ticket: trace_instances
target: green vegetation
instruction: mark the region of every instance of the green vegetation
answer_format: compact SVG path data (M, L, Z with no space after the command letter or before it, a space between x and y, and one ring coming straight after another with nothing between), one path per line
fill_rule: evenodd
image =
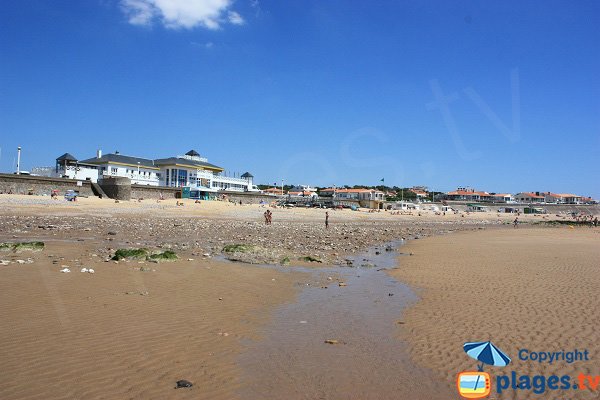
M178 259L178 257L174 251L168 250L160 253L157 253L151 254L147 257L152 260L163 261L172 261Z
M301 261L310 262L314 262L321 263L323 262L319 259L311 256L305 256L300 258Z
M178 257L175 252L171 250L167 250L163 252L157 252L151 253L148 249L142 248L137 249L118 249L112 259L116 261L123 260L141 260L164 261L172 261L178 259Z
M112 259L118 261L124 259L143 259L147 258L148 254L148 250L144 248L138 249L118 249Z
M290 260L289 257L285 256L287 257L282 258L280 261L280 265L288 265L290 264Z
M230 245L225 245L223 248L223 252L230 253L237 253L235 252L246 253L251 252L255 250L256 246L248 244L228 244Z
M17 252L29 250L30 251L39 251L43 250L45 246L44 242L35 241L37 242L28 242L8 243L10 242L4 243L0 243L0 251L12 251Z

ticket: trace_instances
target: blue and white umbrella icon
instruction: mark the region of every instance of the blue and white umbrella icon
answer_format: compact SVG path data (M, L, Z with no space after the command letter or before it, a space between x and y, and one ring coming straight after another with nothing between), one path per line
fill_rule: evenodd
M511 359L489 341L485 342L469 342L464 344L463 347L464 351L471 357L481 362L481 365L478 366L478 371L483 371L483 365L486 364L494 366L505 366L510 363ZM480 378L478 375L474 388L476 389Z
M481 371L483 371L483 364L486 364L494 366L505 366L510 363L511 359L499 349L489 341L485 342L468 342L463 345L464 351L471 357L481 362L481 365L477 368Z

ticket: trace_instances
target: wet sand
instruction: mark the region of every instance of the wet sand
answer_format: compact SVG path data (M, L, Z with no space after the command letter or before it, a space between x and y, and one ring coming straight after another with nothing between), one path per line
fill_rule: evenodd
M520 375L569 375L576 377L580 372L589 375L600 375L600 235L600 229L563 227L550 229L514 229L454 234L410 242L403 251L415 254L401 259L401 269L392 271L392 276L413 286L422 299L413 307L409 308L404 317L406 323L398 330L399 337L409 342L413 360L420 366L434 370L438 378L453 387L458 372L465 370L476 370L476 361L466 356L462 349L463 342L490 340L512 358L512 363L504 368L488 367L492 375L509 374L514 371ZM590 360L571 363L557 362L552 364L518 360L519 349L535 351L589 350ZM528 399L533 398L556 399L594 399L600 397L600 392L549 390L542 396L523 390L509 390L499 395L493 391L491 398L506 399Z
M453 394L444 383L435 379L428 369L415 366L410 360L406 343L394 336L399 314L416 299L409 287L390 277L385 271L396 267L397 252L386 246L378 246L354 258L354 268L321 268L311 273L320 275L325 274L330 278L324 286L305 288L296 301L278 308L272 321L267 325L264 339L250 344L239 358L244 371L240 397L253 400L266 399L398 399L402 398L439 400L451 398ZM333 339L336 343L325 343Z
M205 260L155 264L134 262L106 263L92 256L95 247L79 244L50 242L44 252L25 252L8 257L0 252L0 258L35 259L31 264L3 266L0 272L0 351L2 363L0 378L0 399L233 399L239 384L240 368L236 361L243 340L258 340L259 327L267 323L273 306L293 300L303 280L303 274L254 268ZM174 390L175 382L184 378L194 383L194 388ZM82 266L94 268L95 274L78 272ZM72 273L59 273L63 265L68 265ZM151 269L146 272L138 270L142 266Z

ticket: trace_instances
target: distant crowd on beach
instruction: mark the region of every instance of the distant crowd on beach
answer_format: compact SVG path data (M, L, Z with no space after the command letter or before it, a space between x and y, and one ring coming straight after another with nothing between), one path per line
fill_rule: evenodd
M598 216L579 214L574 214L576 215L572 215L572 217L576 222L585 224L586 222L595 227L599 226L598 225Z

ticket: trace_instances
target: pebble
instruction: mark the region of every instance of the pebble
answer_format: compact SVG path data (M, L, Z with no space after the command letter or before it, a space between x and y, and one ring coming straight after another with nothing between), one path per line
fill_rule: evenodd
M184 380L180 380L176 382L176 386L175 389L184 388L189 388L193 386L193 383L189 382L191 381Z
M123 220L120 214L126 215L130 212L116 207L112 211L115 215L88 215L69 218L69 224L65 224L65 217L57 215L3 216L2 227L5 236L15 238L22 235L24 227L42 227L48 230L47 235L62 234L75 240L85 231L87 237L97 237L117 241L116 236L123 237L131 243L141 243L141 247L186 248L195 249L198 257L211 257L220 253L225 243L245 243L263 247L264 251L249 255L245 262L276 264L285 256L292 258L308 254L315 255L326 264L332 265L341 258L339 264L352 266L352 261L344 261L344 254L359 253L371 246L397 239L425 238L435 233L447 231L450 226L454 230L476 229L481 226L502 224L494 221L466 221L462 223L438 221L433 222L413 221L405 224L394 221L377 220L374 224L355 226L361 222L351 221L332 227L326 232L313 221L296 221L292 224L286 223L276 223L266 229L262 221L234 220L195 220L192 225L187 217L171 218L168 222L154 217L150 214L127 220L127 229L123 232ZM25 199L5 199L10 204L56 204L49 199L33 196ZM143 209L165 209L165 204L139 203ZM392 247L379 245L377 251L396 251ZM108 254L100 249L98 255L104 259ZM169 242L160 242L159 238L168 238ZM106 242L109 246L114 242Z

